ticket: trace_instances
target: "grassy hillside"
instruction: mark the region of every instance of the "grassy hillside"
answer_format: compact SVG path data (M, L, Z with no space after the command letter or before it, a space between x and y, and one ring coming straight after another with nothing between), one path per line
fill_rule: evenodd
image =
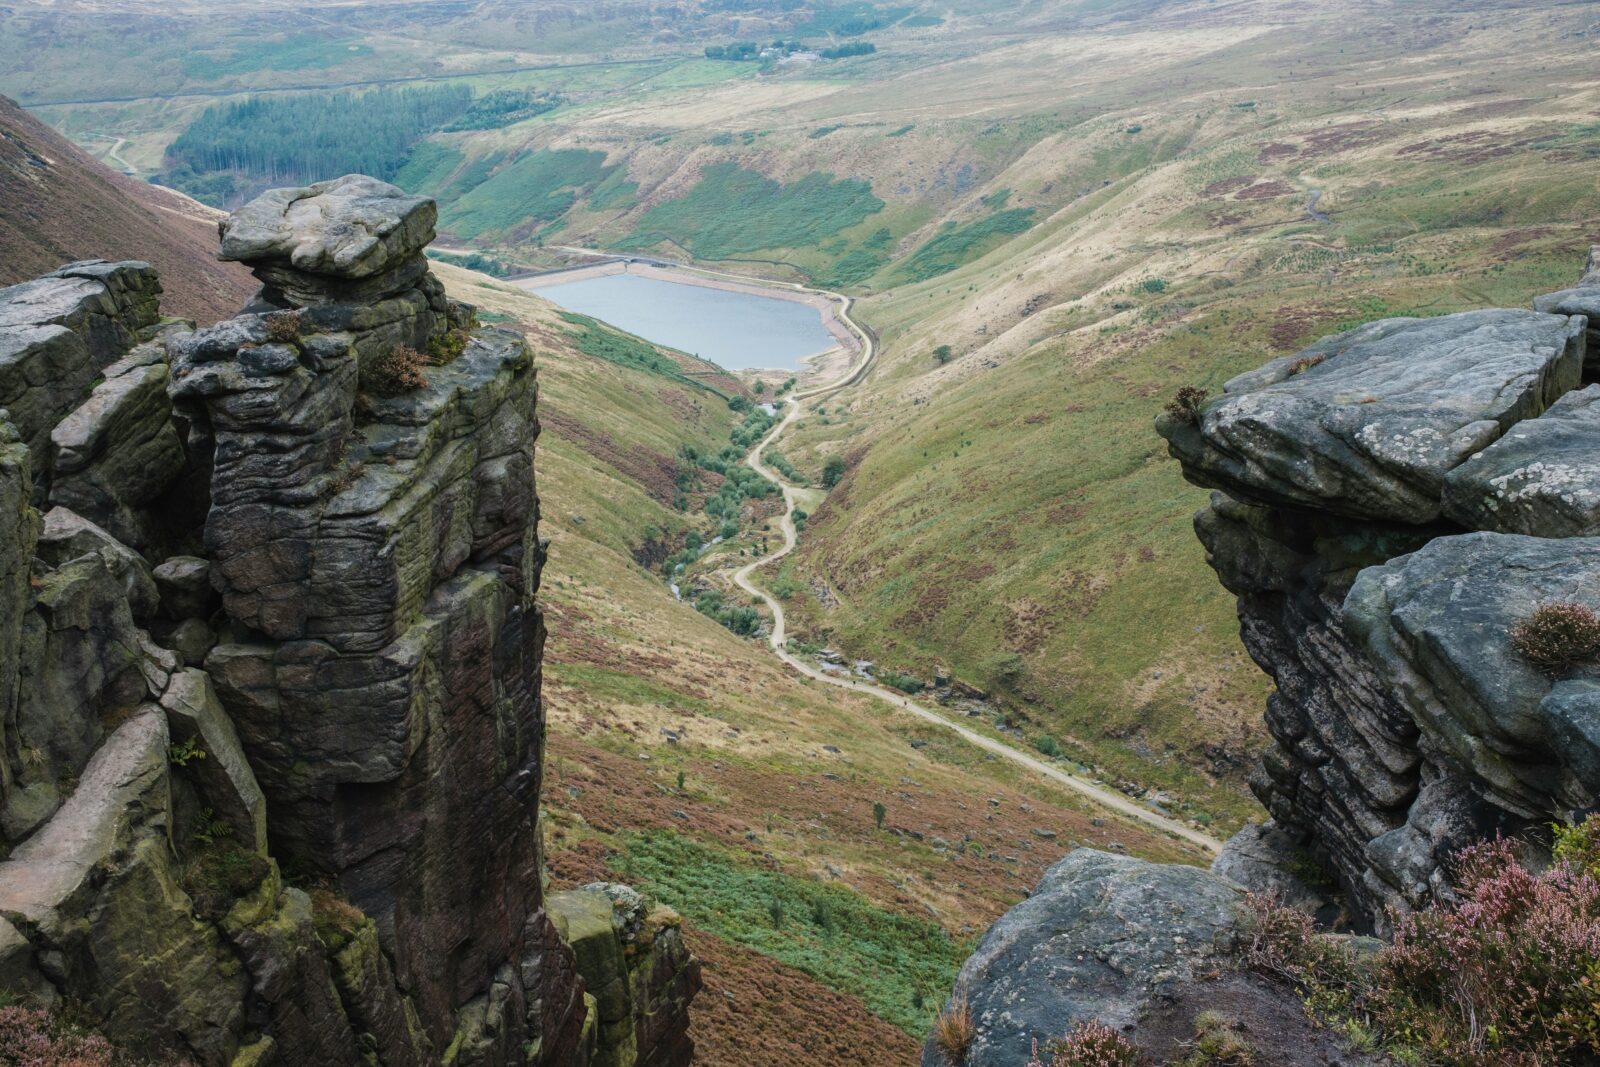
M859 699L797 680L761 648L672 597L660 573L658 538L676 547L689 527L711 533L707 517L674 507L676 458L687 446L714 455L742 419L722 398L741 389L686 357L663 354L700 387L669 371L585 354L586 331L610 328L574 323L547 303L507 284L446 265L435 265L451 294L478 304L487 318L523 328L537 352L542 430L537 454L542 535L551 539L541 598L550 624L545 673L550 732L544 807L552 873L560 885L621 877L674 905L689 919L691 942L710 964L694 1024L704 1063L786 1062L831 1067L839 1063L904 1064L913 1058L923 1030L973 938L1076 841L1178 859L1193 856L943 734ZM742 535L717 549L735 555L763 533L753 508ZM818 1005L828 1006L829 1032L816 1028Z
M1154 412L1182 384L1216 390L1227 377L1338 329L1384 315L1432 315L1494 303L1525 307L1532 295L1568 284L1600 226L1593 162L1600 150L1596 89L1555 43L1572 9L1434 18L1403 33L1405 64L1350 26L1313 23L1200 57L1168 49L1164 100L1117 108L1045 142L994 180L1030 203L1048 185L1074 198L977 262L863 300L858 309L884 336L884 359L863 387L813 406L785 453L814 476L828 455L846 456L850 472L811 518L791 575L807 591L791 600L801 633L927 678L939 664L996 695L997 713L1032 737L1047 736L1112 779L1166 792L1177 807L1229 827L1257 814L1241 783L1258 736L1265 682L1237 645L1231 601L1206 567L1188 520L1205 495L1184 483L1149 427Z
M215 214L184 197L112 174L6 98L0 99L0 238L0 286L12 285L81 258L140 259L156 265L164 281L166 312L208 322L231 315L258 286L242 265L215 262Z
M814 487L831 456L846 461L837 486L812 491L800 552L774 575L799 636L925 680L941 667L990 695L975 723L1068 755L1112 782L1225 831L1261 814L1244 787L1267 685L1238 645L1233 605L1207 567L1188 523L1205 495L1182 482L1149 423L1178 386L1207 387L1328 332L1377 317L1512 303L1567 283L1600 228L1600 93L1591 70L1592 5L1527 2L1089 0L931 5L685 5L675 20L639 1L579 9L542 2L487 4L419 30L382 9L339 8L317 32L358 50L334 67L294 18L272 31L285 59L244 59L210 18L190 36L204 62L184 74L168 44L135 34L70 100L38 112L97 152L147 173L202 107L244 90L403 76L557 103L503 124L428 133L396 178L441 198L443 227L475 253L507 263L553 265L569 246L626 247L847 289L884 344L863 383L810 405L781 452ZM687 559L686 593L739 619L721 572L769 540L772 502L705 463L751 427L727 404L739 382L483 277L439 266L453 292L524 328L540 351L544 432L540 447L552 724L547 827L558 882L624 877L682 908L710 970L695 1022L707 1063L903 1063L964 945L1075 840L1165 857L1182 854L933 731L795 680L761 649L667 590L661 565ZM795 63L708 60L704 45L788 36L875 43L873 55ZM64 101L62 54L0 45L0 83ZM220 95L92 102L142 48L163 88Z

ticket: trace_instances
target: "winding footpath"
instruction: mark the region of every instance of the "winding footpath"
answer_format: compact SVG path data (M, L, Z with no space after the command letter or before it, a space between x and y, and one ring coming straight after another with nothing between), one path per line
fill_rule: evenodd
M877 345L874 335L851 318L852 299L846 295L785 283L787 288L818 293L837 303L839 318L858 339L861 346L859 359L839 380L806 391L793 393L785 400L786 414L746 457L746 465L780 486L786 508L779 521L784 543L777 550L738 569L732 578L741 589L764 602L772 614L773 622L769 642L774 654L793 670L816 682L875 697L902 711L950 731L976 747L1024 767L1093 800L1098 805L1213 854L1219 852L1222 842L1185 824L1162 815L1116 791L1077 776L1006 743L977 732L909 698L905 694L859 679L834 677L788 652L786 645L786 623L782 604L753 581L756 569L787 556L796 547L797 533L793 519L798 489L761 461L761 454L774 444L801 412L801 402L827 396L860 380L876 357Z

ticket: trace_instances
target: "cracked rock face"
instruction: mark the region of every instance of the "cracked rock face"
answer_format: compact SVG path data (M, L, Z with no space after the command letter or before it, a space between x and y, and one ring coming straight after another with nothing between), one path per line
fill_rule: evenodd
M1514 653L1509 633L1542 602L1571 601L1600 606L1600 455L1594 443L1600 387L1581 388L1589 325L1581 315L1501 310L1371 324L1239 377L1191 425L1165 416L1156 423L1190 480L1221 490L1195 520L1208 560L1238 601L1243 644L1276 684L1265 718L1274 740L1251 784L1284 835L1316 856L1342 882L1358 919L1381 930L1388 909L1419 907L1450 893L1448 859L1461 848L1496 832L1540 837L1548 820L1592 810L1600 799L1600 679L1589 665L1552 677ZM1600 281L1592 261L1583 284Z
M1443 507L1446 515L1466 528L1557 537L1576 537L1600 534L1600 386L1592 386L1563 396L1540 417L1517 423L1492 445L1469 458L1446 477Z
M1158 427L1190 480L1257 504L1323 510L1348 517L1423 524L1439 518L1444 477L1468 457L1495 441L1513 423L1536 416L1580 383L1584 354L1583 320L1517 310L1492 310L1430 319L1385 319L1328 339L1228 381L1222 396L1206 406L1195 426L1166 418Z
M471 309L448 299L423 258L435 205L368 178L269 193L223 225L228 256L250 262L266 286L249 311L202 330L157 321L158 281L145 264L81 263L0 293L0 400L15 403L11 423L0 412L0 844L0 986L77 1005L82 1021L160 1057L210 1067L292 1064L500 1067L683 1067L693 1056L686 1012L700 973L671 922L638 905L607 938L618 951L601 1050L599 1008L544 902L537 816L544 724L539 688L544 624L534 604L542 561L533 465L536 389L532 354L518 333L476 329ZM423 349L448 334L460 356L423 370L424 385L396 397L375 394L369 372L401 346ZM279 861L309 888L287 884Z

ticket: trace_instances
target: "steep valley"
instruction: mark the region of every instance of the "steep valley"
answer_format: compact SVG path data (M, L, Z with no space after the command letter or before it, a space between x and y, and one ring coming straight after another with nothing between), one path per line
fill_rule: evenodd
M873 697L806 680L765 645L770 616L733 576L781 544L782 495L741 465L794 396L799 410L764 461L798 487L798 547L753 577L784 606L790 653L838 677L875 678L959 723L1218 841L1269 817L1248 780L1275 743L1262 714L1274 690L1239 635L1257 622L1221 583L1194 527L1211 494L1186 479L1151 424L1180 387L1206 390L1329 335L1381 319L1528 306L1533 295L1567 288L1600 230L1600 99L1593 4L1499 0L1293 4L1278 0L986 0L982 3L534 2L165 5L31 0L0 10L0 94L0 175L0 286L78 259L149 259L163 278L165 312L208 324L235 314L255 285L238 264L215 262L215 221L267 188L363 169L438 203L438 235L425 268L486 327L521 334L536 364L545 748L537 822L551 893L620 881L682 916L682 940L704 969L687 1030L706 1065L944 1063L925 1036L986 928L1093 883L1119 922L1156 891L1213 905L1226 932L1233 899L1197 874L1211 855ZM561 309L522 287L538 272L630 256L840 294L875 340L872 360L835 391L843 356L802 372L736 372ZM1314 841L1292 852L1302 875L1328 857ZM1376 894L1357 925L1381 929Z

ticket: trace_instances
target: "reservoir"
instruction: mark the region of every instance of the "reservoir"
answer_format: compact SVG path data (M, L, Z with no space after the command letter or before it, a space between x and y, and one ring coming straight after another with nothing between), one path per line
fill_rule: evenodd
M567 310L594 317L647 340L707 359L728 369L801 369L799 360L836 347L839 343L824 324L825 300L802 301L758 294L748 288L724 289L663 278L655 274L575 272L576 279L533 278L517 283Z

